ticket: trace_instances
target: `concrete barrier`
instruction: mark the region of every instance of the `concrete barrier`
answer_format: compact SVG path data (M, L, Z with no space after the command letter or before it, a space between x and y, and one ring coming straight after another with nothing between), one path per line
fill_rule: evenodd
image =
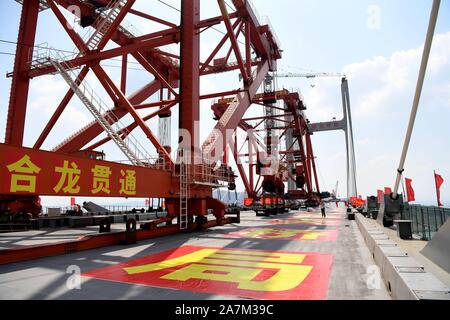
M432 274L427 272L424 267L413 258L394 241L387 236L381 226L378 225L376 221L369 219L358 213L356 216L356 221L369 250L373 256L375 262L380 269L383 280L393 299L402 300L450 300L450 289L446 286Z
M445 270L450 273L450 219L447 219L447 222L441 227L436 235L429 241L427 245L421 252L422 254Z

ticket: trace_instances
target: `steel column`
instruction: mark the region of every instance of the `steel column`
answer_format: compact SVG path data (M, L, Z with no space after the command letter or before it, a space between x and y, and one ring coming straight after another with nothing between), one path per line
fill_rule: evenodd
M27 104L29 89L30 78L26 74L29 68L35 41L39 9L39 0L28 0L23 3L21 18L18 37L12 83L5 136L5 143L19 146L23 146L24 131L25 127Z
M198 133L195 126L199 126L200 114L200 35L198 31L197 26L200 20L200 0L185 0L181 2L181 52L180 71L181 77L180 88L179 129L188 131L191 136L190 146L192 158L199 152L200 142Z
M128 56L126 53L122 58L122 63L121 72L122 70L121 77L121 91L125 94L126 94L127 80L127 74L128 60Z

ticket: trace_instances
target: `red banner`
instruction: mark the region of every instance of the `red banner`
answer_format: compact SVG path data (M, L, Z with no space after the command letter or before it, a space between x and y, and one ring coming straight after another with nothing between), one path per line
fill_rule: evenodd
M382 190L377 190L377 193L378 203L381 204L383 200L384 195Z
M405 178L406 189L407 197L408 202L414 202L415 200L415 192L412 186L412 179Z
M254 201L253 198L245 198L244 201L244 206L248 207L252 205Z
M441 175L435 173L435 177L436 191L437 197L438 207L442 207L443 205L441 202L441 193L440 191L442 184L443 186L444 180Z
M263 203L264 205L268 205L271 206L269 205L281 204L282 202L283 201L279 198L274 198L271 197L267 198L263 198Z
M363 200L357 197L351 197L350 200L350 204L354 206L355 207L359 207L364 205L366 201Z
M389 195L392 194L392 189L389 187L385 187L384 191L384 195L385 194Z
M70 197L70 206L75 206L76 204L76 199L72 197L71 199Z
M17 195L34 195L80 197L116 197L125 198L170 197L170 192L176 191L172 185L171 172L150 168L131 166L111 162L91 160L62 154L0 144L0 194Z

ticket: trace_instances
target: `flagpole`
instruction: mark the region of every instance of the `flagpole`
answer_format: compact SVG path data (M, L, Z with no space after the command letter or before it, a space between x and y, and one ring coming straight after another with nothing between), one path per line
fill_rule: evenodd
M431 51L432 44L438 16L441 0L433 0L433 2L427 34L422 56L421 64L418 79L412 108L408 127L397 173L395 185L391 198L396 200L398 197L398 193L403 173L405 168L404 168L412 136L416 118L418 112L420 100L424 83L426 72Z
M406 182L406 178L405 176L403 180L402 178L402 184L403 194L406 195L406 202L410 203L409 202L409 198L407 193L406 190L405 186ZM402 200L405 202L405 199Z

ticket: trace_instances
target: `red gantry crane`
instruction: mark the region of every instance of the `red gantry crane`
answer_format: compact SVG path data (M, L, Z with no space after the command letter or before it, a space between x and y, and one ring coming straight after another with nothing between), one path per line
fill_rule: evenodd
M262 94L256 94L271 72L275 72L282 53L279 42L270 23L263 23L250 1L231 0L231 5L222 0L216 0L221 15L200 19L200 0L181 0L180 23L174 23L133 8L136 0L21 0L22 11L15 58L10 99L4 144L0 144L0 171L3 178L0 184L0 211L14 215L27 214L38 215L41 210L39 196L60 196L154 198L165 199L168 217L152 223L154 227L177 220L176 226L165 232L151 230L147 237L191 229L199 225L205 227L239 221L226 216L227 206L212 197L213 190L225 185L232 189L236 187L234 172L228 164L227 150L230 145L248 195L256 198L260 189L282 196L287 178L296 179L301 195L307 197L319 192L309 132L301 94L267 90ZM69 88L31 147L24 147L30 80L52 74L61 77ZM70 102L77 97L92 116L93 121L50 150L42 150L44 144ZM39 16L42 11L50 11L76 47L74 55L64 56L55 48L44 48L35 44ZM233 71L239 73L241 81L228 91L200 95L200 77ZM200 126L200 100L222 98L213 108L217 124L205 142L200 143L198 132ZM179 106L179 128L180 144L176 152L172 152L170 140L160 132L158 137L150 128L149 121L158 117L161 128L168 128L174 106ZM258 161L250 161L250 173L244 171L236 143L238 129L269 132L266 141L248 138L248 156ZM128 61L131 57L154 78L131 94L126 92L129 66ZM201 36L220 25L226 30L205 61L200 61ZM284 132L291 130L299 148L279 152L272 141L274 129ZM130 15L159 24L160 28L144 35L138 34L124 20ZM104 161L100 147L113 142L128 160L127 164ZM280 114L266 113L258 119L246 119L245 115L252 105L276 109L275 101L280 99L285 102ZM122 59L120 83L116 83L100 63L110 59ZM97 78L109 100L105 103L85 80L90 72ZM67 13L80 15L75 20L84 32L77 32L67 18ZM166 47L178 44L179 54L169 52ZM249 124L250 120L260 121L265 127ZM264 151L273 161L262 161ZM212 211L215 221L208 221L207 214ZM295 163L295 170L287 171L289 163ZM136 131L145 136L146 141L136 137ZM283 123L282 127L276 129L273 123ZM294 154L294 159L287 160L288 154ZM225 50L225 56L218 55Z

